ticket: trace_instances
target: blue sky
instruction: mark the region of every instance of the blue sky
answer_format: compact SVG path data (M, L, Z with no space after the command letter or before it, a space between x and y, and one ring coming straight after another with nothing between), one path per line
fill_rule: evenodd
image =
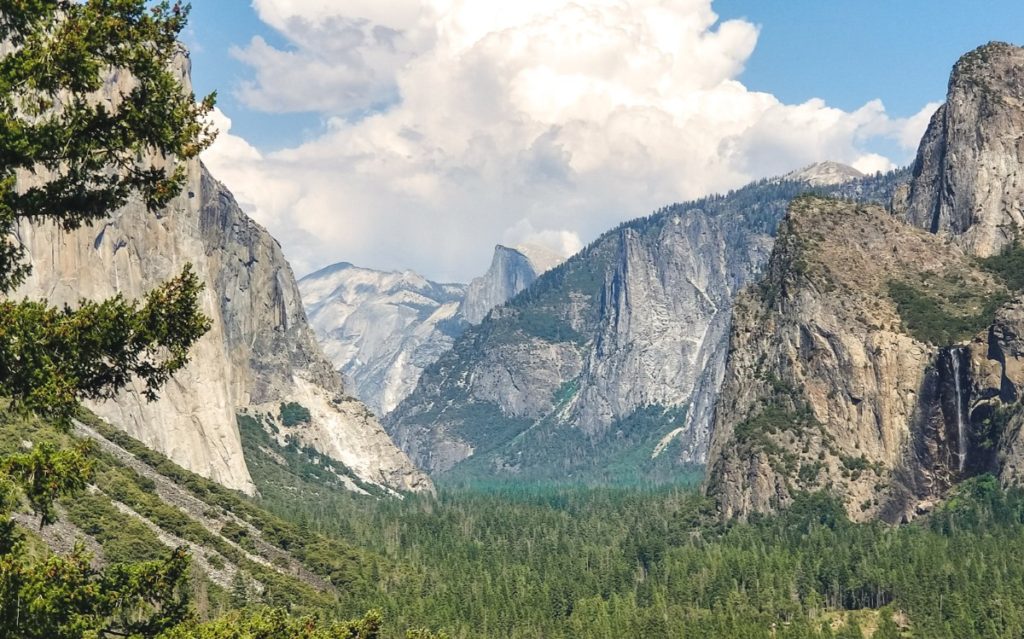
M951 65L965 52L991 40L1024 42L1023 1L633 0L295 0L208 0L195 2L186 41L191 48L196 93L218 92L220 139L204 157L214 174L231 188L244 208L279 239L299 275L340 260L388 270L411 268L437 280L466 281L486 269L494 244L531 243L568 255L618 223L671 203L692 199L823 160L838 160L870 173L909 163L930 115L943 98Z
M772 93L785 102L794 103L818 97L835 106L851 111L871 98L880 98L893 115L910 116L928 102L942 100L951 66L962 53L993 39L1024 45L1024 0L983 0L979 2L948 0L715 0L712 6L721 19L746 18L762 27L757 46L740 78L750 89ZM251 70L229 53L257 35L284 49L289 42L259 19L249 0L202 0L193 3L188 40L193 50L193 78L198 95L218 91L220 107L234 119L235 132L260 148L273 149L294 145L317 134L323 127L322 117L315 113L267 114L247 107L232 94L240 83L251 77Z

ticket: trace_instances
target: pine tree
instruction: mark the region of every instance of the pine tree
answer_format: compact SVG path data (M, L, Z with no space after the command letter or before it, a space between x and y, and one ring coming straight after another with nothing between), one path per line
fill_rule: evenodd
M31 270L14 232L23 221L50 222L67 231L107 216L134 196L156 211L179 192L185 177L185 161L196 156L210 139L203 117L212 107L212 97L200 102L182 88L171 68L181 51L176 39L187 19L188 6L139 0L29 0L3 3L0 13L0 406L44 417L67 429L81 398L109 398L136 376L144 381L150 398L186 362L189 348L209 328L209 320L196 309L201 284L189 268L136 303L119 297L71 308L7 299ZM31 557L10 515L24 497L43 525L54 522L54 501L82 489L92 478L87 445L64 450L41 445L0 460L0 639L68 639L89 636L153 637L188 618L187 554L179 548L167 560L95 570L82 546L66 557ZM94 98L107 76L115 72L132 76L131 88L108 103Z
M233 608L240 609L247 607L249 603L248 585L242 570L237 570L231 584L231 590L230 603Z
M4 4L0 17L0 182L0 296L11 294L31 270L14 232L22 221L51 222L67 231L105 217L136 195L153 211L179 193L185 178L185 162L198 154L211 138L203 117L213 106L212 96L199 103L184 90L171 69L181 51L176 39L187 19L188 7L164 2L148 8L144 0L37 0ZM198 280L188 267L178 277L155 289L140 303L117 297L101 302L83 302L78 309L50 307L44 303L0 299L0 396L12 401L14 407L40 414L67 426L80 398L109 398L135 375L145 381L151 398L168 378L185 364L190 346L209 328L209 320L197 311ZM110 102L93 98L114 71L132 75L131 89Z

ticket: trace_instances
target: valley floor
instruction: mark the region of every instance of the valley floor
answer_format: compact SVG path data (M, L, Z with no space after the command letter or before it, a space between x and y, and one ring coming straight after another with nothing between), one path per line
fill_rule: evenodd
M314 452L279 446L243 426L243 445L261 496L254 501L189 474L116 431L95 423L80 430L98 441L96 486L80 499L64 500L61 536L82 536L104 563L156 558L184 542L192 553L194 600L199 615L215 617L238 607L272 605L331 618L353 618L374 607L385 613L384 637L402 637L406 628L430 627L456 638L699 637L714 638L891 637L1017 637L1024 629L1024 492L1003 492L989 476L972 479L942 509L916 523L899 527L851 523L839 503L822 495L804 495L784 514L741 524L719 525L710 505L692 486L607 488L566 486L442 488L438 497L410 496L400 500L360 496L331 485ZM0 442L7 449L56 437L43 426L8 423Z

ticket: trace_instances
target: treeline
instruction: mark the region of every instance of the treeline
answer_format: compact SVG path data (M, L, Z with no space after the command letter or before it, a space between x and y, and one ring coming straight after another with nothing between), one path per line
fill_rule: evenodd
M438 498L377 499L329 489L310 461L297 463L308 450L283 449L287 464L249 464L262 495L256 504L241 496L211 498L212 487L154 455L140 458L186 489L255 524L272 545L335 548L319 560L306 551L294 555L339 588L334 596L269 580L271 573L216 544L204 545L206 533L176 522L169 509L136 494L147 483L93 450L94 481L102 492L64 501L63 515L98 540L108 561L127 562L113 574L135 575L137 562L168 557L148 531L110 507L109 494L147 514L150 521L200 545L208 562L215 552L237 563L242 573L266 583L264 591L246 588L241 577L229 590L219 589L196 572L188 579L172 555L172 578L164 589L184 625L161 622L160 631L174 637L405 637L408 628L434 628L456 638L569 638L670 637L739 638L856 637L983 638L1024 637L1024 491L1003 491L989 475L969 480L937 511L905 527L849 522L840 503L824 494L803 495L783 514L743 523L721 524L711 504L690 487L585 488L552 486L441 489ZM13 552L22 575L43 574L53 564L32 535ZM17 449L26 435L38 446L53 439L23 422L0 436L5 451ZM35 586L54 611L64 606L64 585L39 580ZM103 575L72 562L84 588ZM24 627L29 612L10 609ZM163 599L156 600L147 615L160 613ZM42 632L23 636L75 636ZM128 579L114 595L136 582Z
M916 523L898 527L878 523L852 524L838 501L821 494L803 496L783 515L727 525L718 524L711 505L691 488L619 489L552 487L443 490L437 499L411 496L401 501L364 500L340 494L303 501L301 489L263 490L265 506L331 537L336 535L393 561L394 569L366 605L379 607L400 626L442 627L454 637L574 638L665 637L747 638L848 637L994 638L1024 635L1024 492L1004 492L990 475L966 482L944 508Z

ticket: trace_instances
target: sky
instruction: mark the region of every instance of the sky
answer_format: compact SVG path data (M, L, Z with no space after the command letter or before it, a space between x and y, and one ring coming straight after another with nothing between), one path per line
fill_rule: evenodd
M340 260L384 270L411 269L438 281L466 281L486 270L495 244L536 244L568 256L613 226L671 203L693 199L824 160L844 161L868 173L909 164L931 114L943 99L950 68L961 54L992 39L1024 44L1024 2L924 0L575 0L195 0L185 40L191 51L196 94L219 93L214 121L221 135L203 156L212 173L232 190L242 207L280 241L298 276Z

